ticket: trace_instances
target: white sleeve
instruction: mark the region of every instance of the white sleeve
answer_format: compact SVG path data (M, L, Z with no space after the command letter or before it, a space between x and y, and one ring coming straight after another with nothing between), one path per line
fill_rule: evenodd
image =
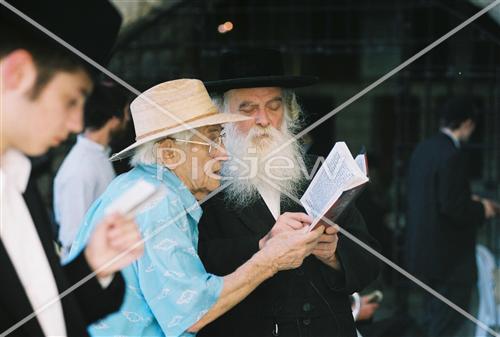
M354 301L353 305L352 306L352 312L354 320L354 321L358 321L357 320L361 307L361 300L359 294L356 292L351 295Z
M55 184L54 193L54 198L55 202L54 207L56 214L56 219L59 225L59 239L63 247L63 253L69 251L87 211L94 201L94 188L95 182L87 174L80 172L75 172L74 177L66 179L58 184Z

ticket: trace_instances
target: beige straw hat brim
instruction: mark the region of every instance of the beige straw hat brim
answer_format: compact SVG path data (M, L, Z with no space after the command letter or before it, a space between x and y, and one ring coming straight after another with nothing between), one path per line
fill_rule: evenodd
M217 113L211 115L187 122L184 124L154 134L140 139L120 152L116 153L111 156L110 161L120 160L128 157L133 154L133 150L140 146L152 141L159 140L173 134L184 131L194 129L205 126L229 123L243 121L251 119L252 118L241 115L228 113Z

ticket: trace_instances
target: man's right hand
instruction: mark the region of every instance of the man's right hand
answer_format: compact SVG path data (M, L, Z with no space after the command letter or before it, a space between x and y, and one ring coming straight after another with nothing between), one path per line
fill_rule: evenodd
M273 237L281 233L301 229L307 226L311 223L313 219L308 215L304 213L298 212L286 212L279 216L275 224L272 228L259 242L259 249L261 249L265 246L267 241Z
M267 260L272 262L274 273L284 270L294 269L300 266L305 258L310 255L316 246L325 229L322 225L313 231L309 232L302 230L284 231L275 235L267 241L261 250L261 253L265 254Z
M361 304L360 308L356 321L359 321L371 319L374 315L379 306L379 303L373 302L375 303L370 303L370 298L367 296L361 296Z
M115 214L105 218L102 222L97 225L89 240L84 252L87 262L93 271L97 273L97 276L102 278L109 276L127 266L143 255L144 245L142 241L141 234L135 221L129 218Z

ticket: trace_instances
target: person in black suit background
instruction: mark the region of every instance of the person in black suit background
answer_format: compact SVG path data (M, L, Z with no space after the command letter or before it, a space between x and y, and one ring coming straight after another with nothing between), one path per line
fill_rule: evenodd
M80 255L64 266L60 266L51 233L50 222L33 179L29 180L31 168L28 156L39 156L66 139L71 132L80 132L83 126L83 104L92 87L92 71L81 60L12 12L6 5L11 5L100 64L105 64L115 40L121 23L121 16L107 0L91 0L81 2L13 0L0 5L0 57L2 110L0 153L1 220L0 229L0 334L12 336L87 336L86 326L120 308L125 288L123 279L118 271L142 254L141 238L135 222L118 215L113 215L103 220L91 237L89 244ZM62 298L58 295L94 272L95 275ZM110 265L104 265L135 244L135 248ZM35 311L37 316L24 319Z
M290 89L316 83L315 77L284 75L280 52L269 50L237 50L222 54L221 80L205 82L206 88L214 94L214 99L224 113L242 113L255 119L225 127L225 144L230 156L229 161L224 164L221 175L233 182L227 188L204 203L202 217L199 223L199 239L198 252L207 270L212 273L223 275L234 270L256 252L265 240L279 232L299 228L298 224L286 223L280 215L285 212L304 212L303 208L290 197L300 197L309 183L301 169L315 163L304 163L300 145L295 142L282 149L269 160L264 157L294 136L301 111L294 94ZM314 252L297 270L282 272L265 282L237 306L199 332L199 337L214 336L338 336L347 337L356 336L349 295L362 289L376 278L380 267L377 259L348 239L338 234L334 227L329 227ZM371 246L377 246L375 240L368 234L363 218L355 207L351 207L338 219L338 224ZM266 165L272 161L280 167L274 169ZM259 175L271 180L273 185L259 179ZM244 161L249 167L241 166L239 160Z
M463 143L468 141L475 128L477 108L469 97L451 98L442 108L441 129L437 134L417 145L411 157L409 165L408 179L406 256L408 265L408 271L421 279L441 294L465 310L469 309L472 292L477 277L475 251L477 230L486 218L495 217L495 207L492 201L472 195L470 188L467 159L462 149ZM463 317L435 297L426 293L424 297L425 309L424 325L429 336L453 336L457 331L464 332Z

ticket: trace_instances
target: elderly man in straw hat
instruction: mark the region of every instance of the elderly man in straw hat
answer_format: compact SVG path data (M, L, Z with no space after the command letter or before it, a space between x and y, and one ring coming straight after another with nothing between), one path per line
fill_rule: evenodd
M222 277L207 273L196 252L198 237L197 224L202 212L198 202L219 186L218 173L222 161L226 159L224 150L221 145L221 124L245 120L249 118L236 114L219 114L201 81L190 79L181 79L160 84L146 91L132 102L131 110L137 137L135 143L111 158L118 159L134 154L132 159L133 169L115 179L87 213L86 220L73 245L71 254L77 254L106 207L129 186L141 178L162 189L157 197L138 211L137 221L145 238L145 252L143 257L123 272L128 286L128 292L120 312L112 315L90 329L94 336L108 335L133 336L182 336L194 333L238 303L261 283L281 270L299 267L304 258L309 255L323 231L323 227L311 233L300 232L284 233L268 241L264 247L230 274ZM280 221L310 223L311 219L305 213L286 215Z

